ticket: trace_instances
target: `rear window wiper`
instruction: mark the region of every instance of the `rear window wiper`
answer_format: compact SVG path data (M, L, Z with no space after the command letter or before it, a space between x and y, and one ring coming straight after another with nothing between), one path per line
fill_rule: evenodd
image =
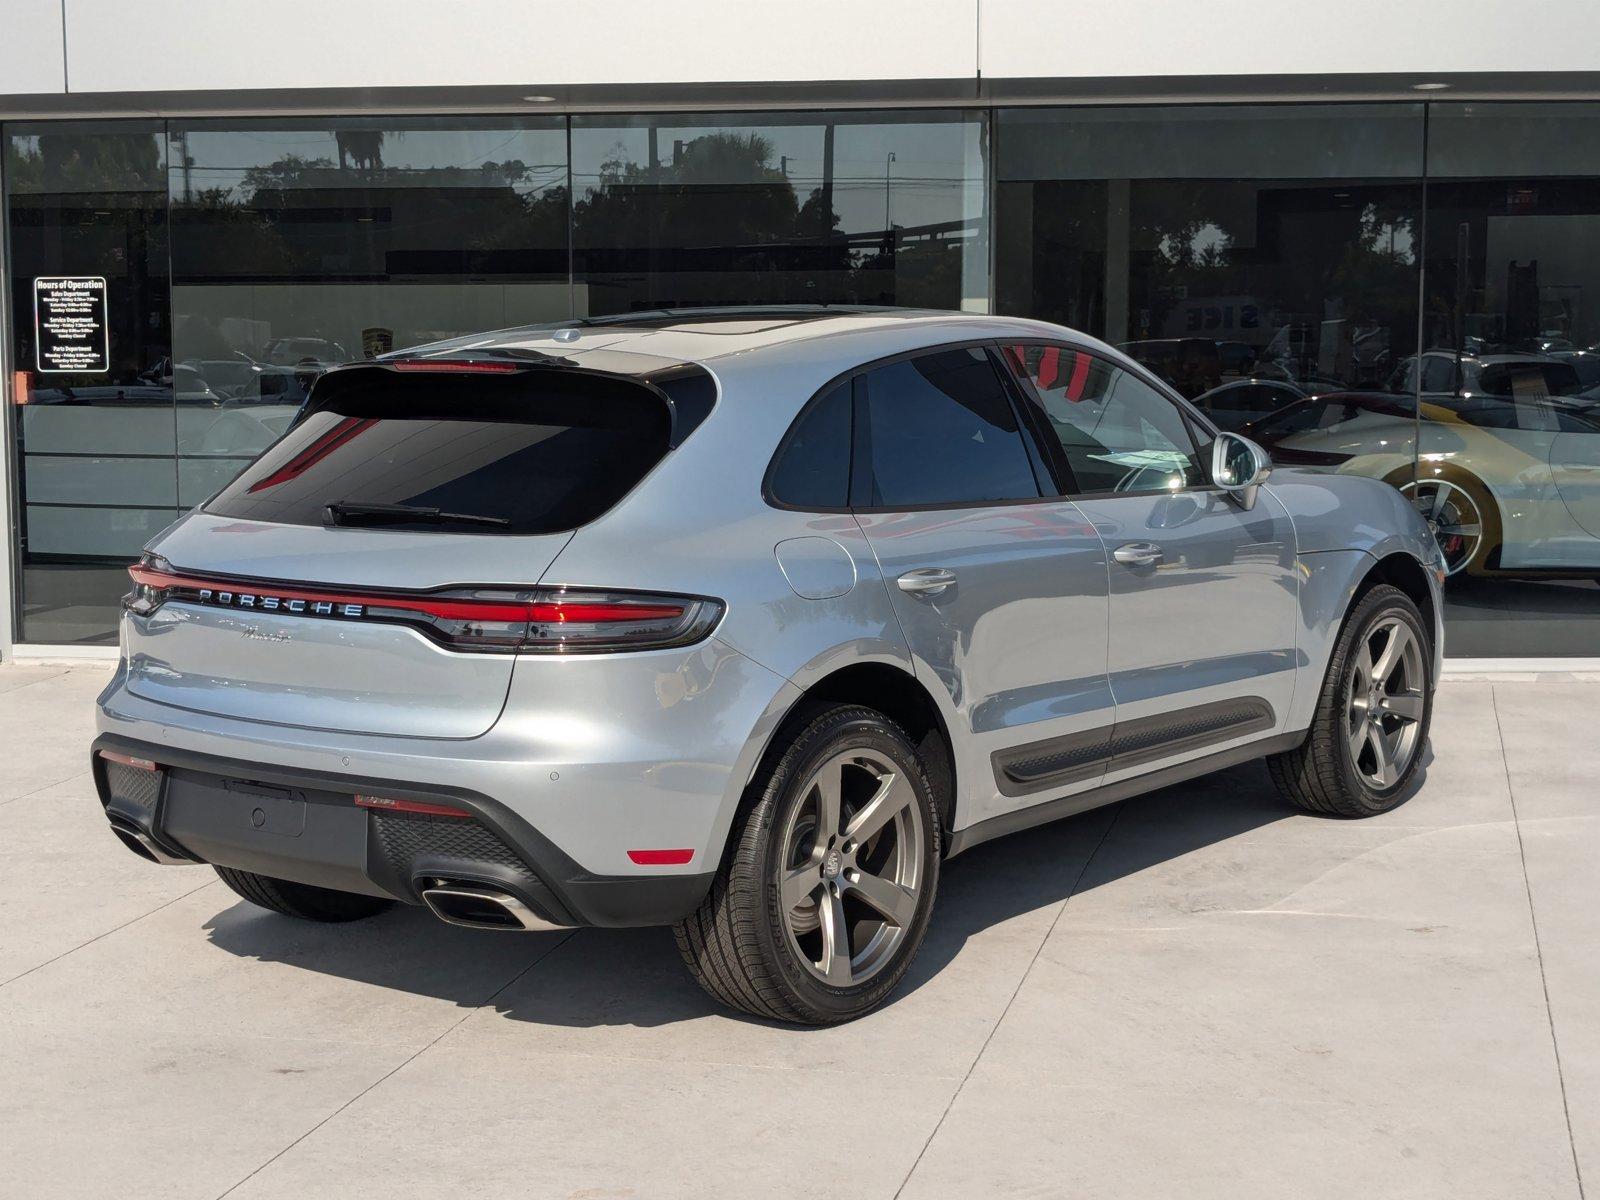
M329 526L341 526L390 523L471 524L504 528L512 524L508 518L477 514L442 511L440 508L378 503L356 503L340 501L325 505L323 511L323 524Z

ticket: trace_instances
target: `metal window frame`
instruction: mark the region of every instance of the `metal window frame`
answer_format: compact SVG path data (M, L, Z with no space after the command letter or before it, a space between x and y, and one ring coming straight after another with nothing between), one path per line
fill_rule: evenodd
M12 353L13 347L11 275L12 265L9 244L10 192L5 163L4 126L0 124L0 300L0 395L0 532L6 539L5 547L0 547L0 662L14 659L20 616L20 549L19 532L20 498L15 493L16 482L12 466L19 445L14 428L17 415L12 393L13 383Z

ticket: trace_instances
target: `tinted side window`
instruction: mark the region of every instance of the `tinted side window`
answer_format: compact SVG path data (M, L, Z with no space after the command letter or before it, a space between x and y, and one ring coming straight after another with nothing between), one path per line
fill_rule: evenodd
M782 504L804 509L844 508L848 506L852 427L852 383L846 380L810 405L797 419L780 447L769 476L771 498Z
M1451 393L1456 392L1454 364L1450 358L1438 355L1427 355L1424 360L1422 379L1422 390L1426 392L1443 393Z
M1206 412L1219 427L1225 430L1237 430L1248 421L1269 414L1298 397L1295 393L1266 384L1239 383L1224 385L1195 399L1194 403Z
M871 475L869 505L907 508L952 503L975 503L1033 498L1039 494L1023 436L1001 382L987 353L980 349L960 349L933 353L880 367L866 374Z
M1325 401L1316 400L1301 402L1285 407L1264 420L1252 425L1250 434L1269 446L1274 440L1319 428L1329 408Z
M1135 375L1095 357L1062 347L1023 345L1006 347L1006 357L1031 387L1061 447L1074 480L1076 493L1153 491L1202 485L1206 481L1186 422L1176 405Z

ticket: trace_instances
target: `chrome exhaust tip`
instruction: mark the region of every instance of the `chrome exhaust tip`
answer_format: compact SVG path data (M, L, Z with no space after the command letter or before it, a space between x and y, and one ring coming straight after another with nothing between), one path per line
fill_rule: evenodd
M174 854L155 841L150 835L133 823L112 818L109 822L111 830L128 849L148 861L163 865L194 865L194 860Z
M437 917L450 924L477 929L512 930L552 930L558 927L540 917L522 901L507 892L485 886L434 879L419 882L419 897Z

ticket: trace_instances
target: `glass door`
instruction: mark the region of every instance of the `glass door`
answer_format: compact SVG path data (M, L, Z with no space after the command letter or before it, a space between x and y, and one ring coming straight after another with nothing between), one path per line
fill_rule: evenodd
M126 564L179 512L175 468L174 372L170 352L165 140L158 121L8 125L5 130L12 376L9 391L15 461L19 580L18 640L43 644L113 643L119 598L127 588Z

